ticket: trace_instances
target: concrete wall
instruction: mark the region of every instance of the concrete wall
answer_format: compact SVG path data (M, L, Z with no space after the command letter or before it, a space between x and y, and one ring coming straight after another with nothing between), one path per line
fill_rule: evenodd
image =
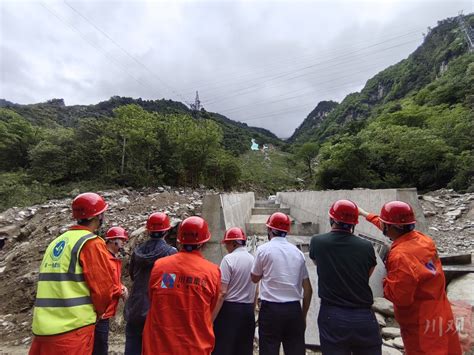
M251 211L254 206L255 201L254 192L240 193L212 195L205 195L203 200L202 213L202 217L208 222L211 234L211 240L207 243L203 252L205 257L218 265L226 252L220 243L227 229L233 227L242 227L245 231L245 223L249 221L251 215Z
M370 212L378 214L383 204L393 200L400 200L409 203L414 209L417 220L417 229L421 231L426 231L426 224L421 205L418 200L417 192L415 188L408 188L404 189L385 189L373 190L367 189L345 190L314 191L292 192L277 192L277 200L282 206L291 208L291 216L300 222L311 222L319 224L320 233L324 233L330 230L328 213L329 209L333 202L340 199L347 199L351 200L364 209ZM366 221L362 218L356 228L356 232L376 236L380 236L381 232L371 224Z

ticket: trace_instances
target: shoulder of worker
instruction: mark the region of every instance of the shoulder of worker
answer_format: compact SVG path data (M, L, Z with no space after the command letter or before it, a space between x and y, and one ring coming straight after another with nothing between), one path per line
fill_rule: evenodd
M94 238L92 238L86 241L83 246L82 249L87 248L87 249L91 249L95 248L101 251L104 251L110 254L107 249L105 242L101 237L97 236Z
M238 265L250 264L254 262L255 257L245 249L246 250L243 250L235 251L224 256L221 262L221 267L232 267Z
M355 245L360 245L365 247L369 249L372 249L373 247L372 243L369 241L354 234L351 235L352 239L350 241Z
M327 233L322 233L313 235L310 240L310 244L315 244L320 243L325 241L330 237L330 233L329 232Z
M419 255L414 251L407 252L407 250L398 249L394 249L389 252L387 259L386 266L388 272L393 271L403 270L408 271L414 271L419 263Z

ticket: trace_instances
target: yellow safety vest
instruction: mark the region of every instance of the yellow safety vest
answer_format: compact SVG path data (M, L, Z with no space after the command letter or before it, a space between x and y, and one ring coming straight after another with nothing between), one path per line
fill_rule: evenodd
M68 332L95 323L97 317L93 306L89 288L85 282L82 268L79 262L79 254L84 244L89 240L98 236L86 230L69 230L54 240L48 247L41 263L35 305L33 313L33 319L32 330L34 335L54 335Z

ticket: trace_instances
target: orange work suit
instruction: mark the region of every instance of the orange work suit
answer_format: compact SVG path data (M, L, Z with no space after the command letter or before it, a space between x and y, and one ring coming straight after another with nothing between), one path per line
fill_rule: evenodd
M101 318L104 319L108 319L115 316L118 306L119 301L122 294L123 284L122 286L121 279L122 261L110 253L109 254L109 260L111 267L113 271L112 273L114 280L116 289L120 289L120 293L114 293L112 301Z
M146 320L143 333L142 354L154 354L207 355L211 353L214 347L215 341L213 329L212 312L216 304L220 288L220 271L218 266L206 260L198 250L190 252L181 251L174 255L159 259L155 263L150 276L149 290L150 308Z
M84 278L90 290L93 305L98 316L103 315L117 293L120 295L121 290L117 289L113 276L112 269L109 260L110 254L101 238L95 238L86 242L80 252L79 257L80 262L83 269ZM94 341L94 324L62 334L47 336L34 336L28 355L83 355L92 354ZM74 226L69 229L87 230L84 226Z
M433 240L419 231L413 230L397 238L392 244L386 263L387 275L383 282L384 294L385 298L393 302L394 306L395 317L400 327L406 355L458 355L462 354L458 335L451 307L445 291L446 281L440 260ZM381 224L378 216L369 213L366 219L381 229Z

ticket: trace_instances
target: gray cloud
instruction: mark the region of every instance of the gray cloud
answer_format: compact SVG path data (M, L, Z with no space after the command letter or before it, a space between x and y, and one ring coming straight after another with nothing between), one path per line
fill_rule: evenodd
M320 100L341 100L349 93L360 89L372 75L406 57L422 42L422 33L439 20L456 15L463 8L465 13L474 11L471 1L312 1L85 1L52 2L0 0L1 12L0 33L1 37L0 58L1 74L0 97L19 103L33 103L56 97L63 97L67 104L90 104L118 95L155 99L160 98L193 101L197 89L206 109L222 113L233 119L264 127L283 137L289 136ZM101 33L94 25L106 33Z

